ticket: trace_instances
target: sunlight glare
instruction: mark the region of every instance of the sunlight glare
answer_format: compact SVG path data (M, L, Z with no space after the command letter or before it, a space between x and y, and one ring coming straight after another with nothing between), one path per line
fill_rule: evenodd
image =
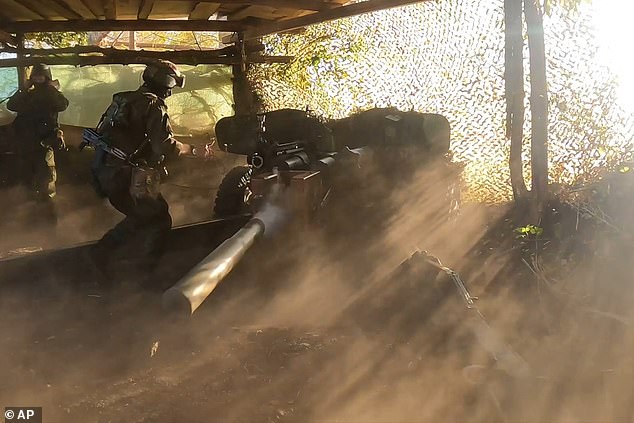
M627 0L595 0L592 4L596 36L599 44L598 57L617 76L619 85L618 91L618 100L627 111L634 111L634 79L631 38L630 32L634 13L634 2Z

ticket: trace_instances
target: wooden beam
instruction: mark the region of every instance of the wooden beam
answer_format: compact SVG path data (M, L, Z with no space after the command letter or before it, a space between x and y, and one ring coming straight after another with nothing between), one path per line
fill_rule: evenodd
M99 10L95 9L91 3L85 0L77 0L80 4L84 6L86 9L90 11L92 15L96 18L99 18L101 14Z
M141 1L137 15L138 20L139 19L144 19L142 20L148 19L152 12L152 10L154 6L155 0L141 0Z
M47 16L46 16L39 10L28 0L13 0L14 3L30 12L41 19L47 19ZM7 25L4 25L5 29L6 30L7 30L6 26L9 24L7 22ZM8 31L11 32L19 32L17 31Z
M12 35L4 31L0 31L0 42L4 43L8 45L18 47L18 39Z
M192 49L192 44L185 45L183 44L165 44L149 43L137 42L136 45L138 49L144 49L170 51L179 51ZM234 54L236 50L235 45L230 45L220 49L205 47L197 48L198 51L226 51L226 54ZM255 44L247 43L247 52L250 53L263 51L265 49L263 44ZM127 43L119 41L112 45L112 47L123 47L127 48ZM7 51L11 51L10 47Z
M163 50L173 50L177 51L193 49L191 44L165 44L146 42L136 42L136 46L138 49ZM111 45L113 47L123 47L128 48L128 43L120 40ZM214 50L214 48L206 47L202 47L197 51L207 51Z
M26 55L33 56L55 56L71 54L101 54L105 55L124 54L134 53L136 55L145 55L155 57L159 57L163 54L169 54L173 53L186 55L191 54L207 57L228 57L238 55L239 51L235 45L231 45L223 48L217 49L200 50L191 48L178 50L173 49L165 51L147 51L143 50L139 51L132 51L127 49L109 48L104 48L96 46L79 46L49 49L41 48L25 48L21 50L14 47L5 48L5 52L17 53L19 51ZM264 50L264 45L247 43L245 47L247 54L253 54ZM137 48L143 45L137 44ZM175 46L165 46L169 48Z
M83 16L73 10L66 4L61 0L46 0L45 3L46 7L48 7L60 16L66 19L83 19ZM42 0L39 0L40 4L42 4Z
M10 59L0 59L0 68L31 66L38 63L44 63L50 65L88 66L108 64L119 64L123 65L134 64L146 64L157 58L169 60L176 64L193 65L213 64L234 65L239 64L241 60L240 57L213 57L203 54L208 52L195 50L190 52L151 52L123 51L127 54L115 54L111 55L89 56L74 55L70 56L52 56L42 57L38 56ZM294 58L289 56L267 56L255 54L247 56L247 63L288 63ZM149 53L159 53L159 55L151 54Z
M195 5L191 11L188 19L193 20L208 20L211 16L217 12L221 5L220 3L211 3L198 1Z
M54 0L59 4L63 5L78 15L82 19L96 19L98 16L84 1L80 0Z
M116 1L118 0L104 0L104 10L106 19L108 19L112 20L117 19L117 12Z
M235 55L237 51L233 45L228 47L212 50L203 50L205 51L191 49L183 50L155 51L147 51L145 50L135 51L127 49L113 48L104 48L96 46L76 46L72 47L67 47L50 49L40 48L25 48L20 50L19 48L9 48L4 51L17 53L19 51L26 55L33 56L56 56L72 54L78 54L127 55L132 54L136 56L144 55L148 57L155 57L159 58L163 54L176 54L185 55L192 54L207 57L227 57Z
M283 8L297 10L304 10L321 11L340 6L339 3L329 1L315 0L223 0L221 2L223 6L230 5L241 5L264 6L275 8ZM217 0L198 0L199 3L215 3ZM191 0L171 0L174 1L191 2Z
M245 29L244 24L237 22L214 20L73 20L71 21L31 21L9 22L3 25L5 31L10 32L21 32L25 33L34 32L77 32L100 31L204 31L237 32Z
M284 20L269 24L262 25L245 31L244 35L245 39L252 39L267 35L296 29L320 23L358 15L391 8L399 7L431 0L368 0L364 2L356 3L327 10L292 19Z
M250 5L248 5L237 10L227 15L227 19L234 20L240 20L248 18L257 16L258 15L252 12L258 12L258 7Z

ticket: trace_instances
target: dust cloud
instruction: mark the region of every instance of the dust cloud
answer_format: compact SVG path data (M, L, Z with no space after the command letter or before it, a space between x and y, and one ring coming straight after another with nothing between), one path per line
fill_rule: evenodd
M3 349L9 351L3 370L11 387L0 390L1 397L12 404L38 403L58 421L157 422L180 421L350 422L525 421L625 421L630 419L629 394L632 388L630 348L633 340L626 324L580 309L571 299L588 302L586 297L555 296L550 291L575 284L564 275L554 288L541 281L519 260L513 243L503 236L509 215L502 208L464 205L460 214L448 220L447 186L450 182L444 162L427 166L415 173L386 178L368 162L362 178L367 189L333 194L337 200L319 220L326 223L318 228L291 223L254 247L244 261L188 323L165 321L149 304L153 294L122 293L110 299L59 294L56 304L16 294L2 299L2 309L21 312L3 317ZM427 250L462 275L473 295L481 298L475 303L501 339L522 356L531 370L528 378L513 378L496 364L504 357L491 357L471 331L474 310L467 310L447 275L425 280L416 269L400 265L417 250ZM80 228L96 216L80 209L66 218ZM609 269L616 290L625 288L624 269ZM567 277L597 272L595 263L587 261ZM46 313L46 323L32 317L37 309ZM199 196L201 210L207 200ZM177 214L188 210L172 207Z

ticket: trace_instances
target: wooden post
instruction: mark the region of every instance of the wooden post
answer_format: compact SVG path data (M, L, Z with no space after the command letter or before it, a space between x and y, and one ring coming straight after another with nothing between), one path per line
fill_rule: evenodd
M27 77L26 76L26 67L22 65L17 67L18 81L18 85L19 89L24 89L26 86ZM17 46L17 59L24 59L24 34L20 33L16 34Z
M253 95L247 76L247 64L244 39L243 33L239 33L236 45L240 59L240 63L232 66L232 70L233 76L232 80L233 84L234 110L235 114L238 115L251 114L253 107Z
M130 50L136 50L137 46L136 45L136 40L135 31L129 31L129 46L128 46Z

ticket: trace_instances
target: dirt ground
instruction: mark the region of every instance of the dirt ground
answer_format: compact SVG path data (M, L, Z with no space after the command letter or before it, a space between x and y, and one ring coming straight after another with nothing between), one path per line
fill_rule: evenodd
M0 406L43 406L45 422L261 422L632 421L631 324L624 313L634 301L629 290L629 243L618 248L612 238L605 242L620 253L597 254L599 237L594 229L582 235L574 213L560 205L547 215L541 239L518 239L512 214L506 206L464 205L460 217L448 223L436 206L439 194L428 188L434 174L424 174L387 196L387 206L378 213L344 206L334 211L325 226L284 229L259 243L190 320L175 319L160 308L161 283L149 291L126 287L104 293L87 284L56 282L2 280L0 333L1 365ZM116 213L80 190L59 201L68 211L55 228L29 226L27 202L19 191L11 190L1 194L20 206L20 219L4 220L3 250L33 245L55 246L95 239L118 218ZM466 309L449 278L423 279L417 271L400 264L417 249L428 250L460 274L477 300L476 304L497 337L482 336L473 310ZM169 200L180 224L205 218L207 196L174 192ZM507 357L492 357L485 346L502 343L521 357L529 372L505 368ZM531 258L538 249L543 260L533 267ZM63 274L69 269L51 269L51 274Z

